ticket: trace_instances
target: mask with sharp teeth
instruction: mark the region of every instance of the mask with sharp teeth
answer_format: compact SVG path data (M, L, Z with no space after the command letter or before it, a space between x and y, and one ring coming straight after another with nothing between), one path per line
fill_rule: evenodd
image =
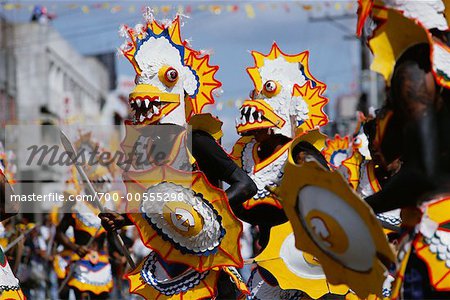
M148 20L145 25L138 24L135 29L125 26L120 31L129 38L121 48L122 52L132 64L136 72L136 86L129 96L129 103L133 112L133 123L138 124L173 124L184 126L192 115L200 113L205 105L214 103L212 92L222 84L213 77L219 68L209 65L209 56L202 52L191 49L186 42L182 40L180 33L180 20L178 16L171 22L162 24L154 20L152 16L147 16Z
M270 129L276 134L280 134L290 138L294 137L299 131L306 131L313 128L325 125L328 121L327 117L323 111L323 107L329 101L321 96L326 88L325 84L315 79L310 73L308 63L308 51L293 55L284 54L278 47L275 42L269 54L265 55L255 51L251 52L256 66L246 69L254 84L254 89L250 94L250 99L245 101L241 107L239 116L236 121L236 127L239 134L243 134L262 129Z

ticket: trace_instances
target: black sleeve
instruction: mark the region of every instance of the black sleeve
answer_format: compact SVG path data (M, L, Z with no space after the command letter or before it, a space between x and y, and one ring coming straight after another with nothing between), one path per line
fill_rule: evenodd
M271 227L273 226L280 225L288 221L288 219L282 208L278 208L271 205L261 204L256 206L251 209L245 209L242 205L234 207L233 211L238 218L248 223L256 225L262 225Z
M244 171L237 166L226 153L222 147L207 133L202 131L194 131L192 134L192 153L195 158L200 169L206 176L210 182L223 181L230 185L226 192L231 208L235 211L242 203L256 194L257 188L255 184Z
M434 184L427 179L424 173L404 165L399 173L390 178L380 191L364 199L371 207L375 213L380 213L403 207L417 205L418 203L426 193L434 189Z
M401 116L403 121L403 126L400 139L402 139L402 158L403 164L399 172L388 180L381 191L365 199L376 213L404 207L417 205L420 201L424 201L427 196L438 188L441 175L441 167L439 153L439 143L436 111L434 106L435 92L433 87L434 81L429 66L425 69L420 62L421 58L413 58L397 64L392 80L392 87L391 92L395 101L394 114Z
M221 146L212 138L212 136L205 132L196 130L192 132L192 154L195 158L198 165L201 171L204 172L208 179L213 182L218 180L227 182L225 181L233 172L238 167L225 152Z

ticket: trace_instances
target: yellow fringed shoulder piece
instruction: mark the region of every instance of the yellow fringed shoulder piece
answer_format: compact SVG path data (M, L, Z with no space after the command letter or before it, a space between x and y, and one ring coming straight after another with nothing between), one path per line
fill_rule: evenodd
M416 44L429 42L429 38L426 30L422 27L418 25L412 20L405 17L399 12L392 9L380 8L374 11L374 18L383 23L375 31L373 36L368 42L374 56L374 59L371 66L371 70L377 72L383 76L389 86L390 81L397 59L410 47Z
M242 168L242 152L246 145L252 141L253 140L253 136L244 136L239 138L236 142L233 147L230 155L233 161L241 168Z
M317 128L317 129L310 130L305 132L300 132L297 136L292 142L290 148L291 153L295 146L299 143L303 141L305 141L311 144L317 149L320 151L325 147L327 136L320 131L321 130Z
M216 140L221 139L223 135L222 128L223 122L209 113L204 113L198 114L192 116L187 124L190 126L192 131L199 130L206 132L212 136Z
M435 226L437 226L436 232L430 237L426 237L422 234L418 235L413 244L417 255L427 266L431 285L438 291L446 291L450 290L450 281L448 277L450 274L449 260L446 253L450 253L449 248L448 238L449 234L448 229L450 225L450 218L448 214L450 207L450 196L447 196L425 204L425 218L422 218L422 222L434 222Z
M343 166L347 169L348 175L348 179L347 177L348 182L353 189L356 191L359 185L360 177L361 165L363 161L363 158L359 151L355 149L353 151L351 156L343 161L342 162L342 166Z

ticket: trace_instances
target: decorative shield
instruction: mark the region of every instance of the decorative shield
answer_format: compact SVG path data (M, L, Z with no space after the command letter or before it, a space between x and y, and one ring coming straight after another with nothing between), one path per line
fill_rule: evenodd
M317 299L329 293L344 295L348 292L348 287L344 285L335 286L328 283L322 268L317 260L311 255L305 252L298 250L295 246L295 238L290 221L283 224L272 228L270 234L270 238L267 246L255 259L258 265L270 272L276 279L280 287L284 290L298 290L304 292L313 299Z
M319 260L329 282L333 284L347 284L358 296L363 298L370 294L382 295L382 287L385 277L386 266L382 264L394 262L395 258L379 223L368 205L359 198L349 186L339 172L329 172L315 162L307 162L300 166L295 164L291 157L285 169L285 175L279 188L274 191L283 201L283 207L294 229L296 248L311 254Z
M167 166L155 168L145 172L129 172L124 174L124 179L130 199L127 205L127 211L130 218L136 226L144 244L158 253L165 261L184 264L195 269L200 273L215 267L226 266L242 267L243 261L240 253L239 240L242 230L242 225L231 211L225 192L212 186L202 172L182 172Z

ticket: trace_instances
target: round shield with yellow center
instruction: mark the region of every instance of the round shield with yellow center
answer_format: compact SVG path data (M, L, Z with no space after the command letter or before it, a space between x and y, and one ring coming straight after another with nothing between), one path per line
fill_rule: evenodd
M184 264L200 272L223 265L229 266L242 267L243 263L239 248L239 238L242 231L242 226L229 207L226 195L223 191L212 186L201 172L182 172L167 166L155 168L145 172L129 172L124 174L124 179L130 199L127 204L127 213L139 230L141 238L145 245L155 251L166 261Z
M317 299L328 293L343 295L348 292L348 288L344 285L332 285L328 283L322 268L318 260L312 255L299 250L295 246L295 238L290 221L271 229L269 242L267 246L255 259L258 265L270 272L276 279L280 287L284 290L298 290L303 292L313 299Z
M370 208L353 191L338 172L329 172L315 162L307 162L301 165L296 165L290 157L280 187L274 191L283 201L283 207L294 229L296 248L311 254L319 260L329 282L333 284L346 284L360 297L365 297L371 293L381 295L386 269L382 262L393 262L395 258L379 223Z
M163 206L163 214L165 221L169 224L178 232L183 235L190 237L198 235L204 227L204 220L202 216L189 205L183 202L176 201L178 202L169 202Z

